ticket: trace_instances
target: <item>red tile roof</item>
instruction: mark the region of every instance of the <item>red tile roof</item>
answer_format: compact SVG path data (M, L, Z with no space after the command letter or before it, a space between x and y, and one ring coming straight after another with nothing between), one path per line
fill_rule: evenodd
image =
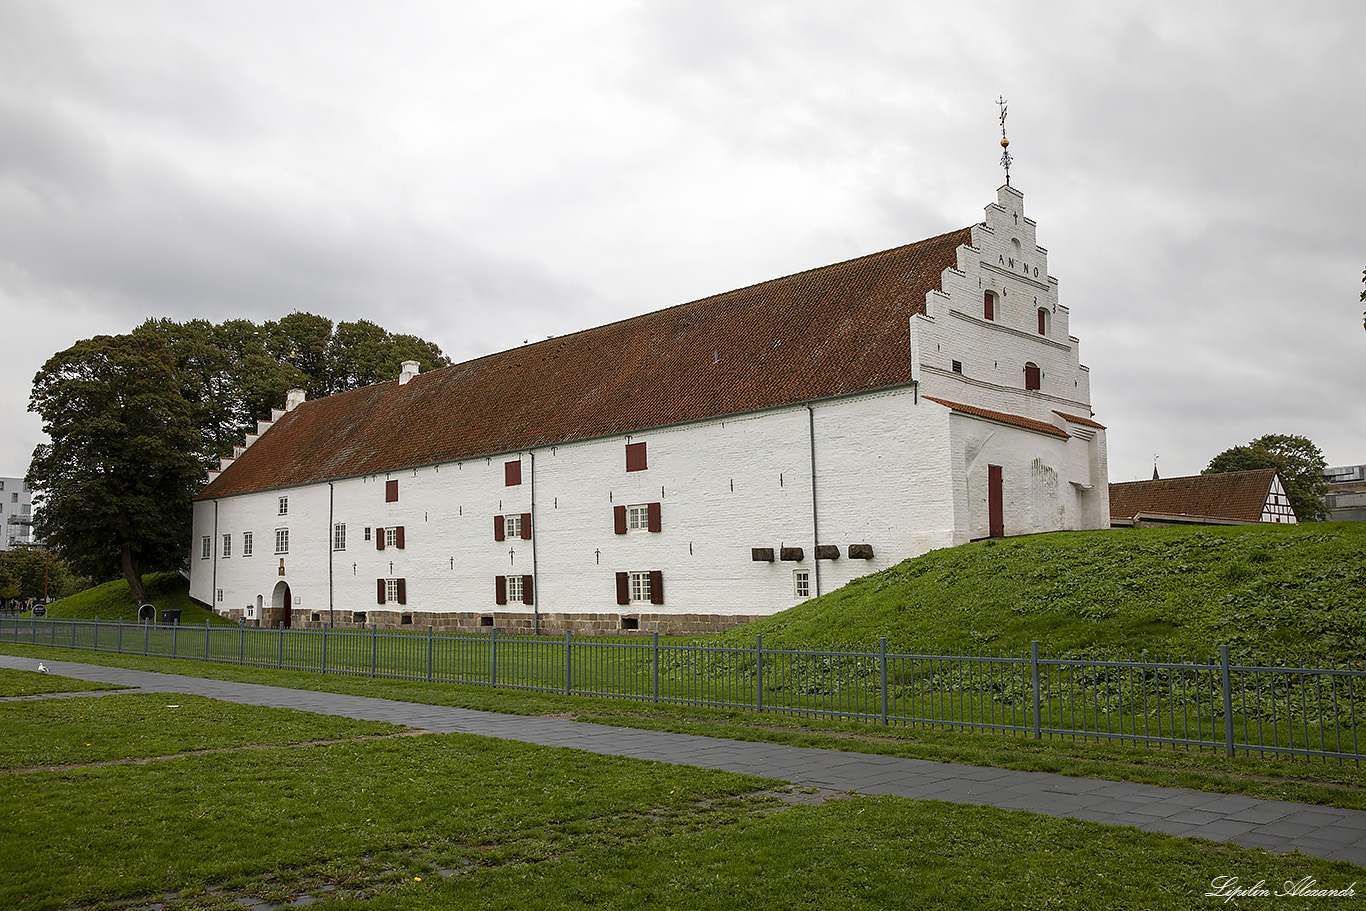
M1066 421L1098 429L1106 429L1104 425L1097 422L1090 418L1068 414L1054 409L1053 413L1061 417Z
M286 414L198 495L203 499L519 450L898 385L910 382L909 317L925 311L926 292L940 288L942 270L956 266L956 248L971 241L970 227L919 242L495 354L421 375L400 386L395 380L304 403Z
M954 402L931 396L923 396L928 400L936 402L959 412L1056 436L1068 439L1069 434L1052 424L1008 413L998 412L969 405Z
M1252 522L1260 522L1276 469L1264 469L1117 483L1109 484L1111 519L1130 519L1139 514L1199 517Z

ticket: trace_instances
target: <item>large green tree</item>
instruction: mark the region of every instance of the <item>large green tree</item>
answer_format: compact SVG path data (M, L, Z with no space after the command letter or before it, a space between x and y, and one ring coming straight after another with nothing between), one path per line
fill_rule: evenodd
M181 567L190 533L191 497L205 479L199 454L202 440L182 391L173 356L160 333L145 329L123 336L100 336L80 342L49 359L35 377L28 409L41 415L50 443L37 447L26 479L36 498L35 533L49 545L58 549L78 570L99 582L123 575L136 602L145 600L141 573Z
M1319 447L1306 437L1294 435L1268 434L1220 453L1213 458L1203 474L1266 468L1276 468L1280 472L1289 499L1300 521L1320 521L1327 518L1328 512L1324 497L1328 486L1324 474L1326 465Z
M84 589L83 582L73 574L65 561L52 553L35 547L22 547L0 552L0 599L31 598L62 598Z

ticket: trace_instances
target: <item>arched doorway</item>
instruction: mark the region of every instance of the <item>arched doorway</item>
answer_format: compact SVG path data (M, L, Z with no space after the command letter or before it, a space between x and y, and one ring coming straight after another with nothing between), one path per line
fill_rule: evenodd
M272 597L272 612L276 621L285 628L291 628L292 608L292 595L288 584L281 580L275 587Z

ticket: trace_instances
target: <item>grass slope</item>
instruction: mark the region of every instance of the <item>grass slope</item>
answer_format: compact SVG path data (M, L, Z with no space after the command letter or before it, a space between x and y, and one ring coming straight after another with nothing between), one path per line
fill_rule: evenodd
M821 597L727 633L723 638L750 644L758 633L773 647L868 647L884 636L892 647L954 650L1027 650L1032 639L1045 649L1206 656L1228 643L1236 655L1295 660L1366 657L1366 523L1316 523L1303 525L1133 529L1057 533L975 543L935 551L855 581Z
M96 619L113 622L121 619L125 622L138 622L138 609L140 604L133 601L126 581L118 579L86 590L48 605L47 617L59 619ZM142 576L148 602L157 608L159 618L161 609L177 609L182 611L181 625L203 625L206 619L216 625L235 625L192 602L188 594L188 582L177 573L153 573Z

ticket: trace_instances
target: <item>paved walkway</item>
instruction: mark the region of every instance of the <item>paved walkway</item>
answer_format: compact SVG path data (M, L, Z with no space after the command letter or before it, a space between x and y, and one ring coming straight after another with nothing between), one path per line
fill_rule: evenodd
M779 778L804 788L872 795L888 794L1019 809L1055 816L1070 817L1283 852L1291 850L1366 866L1366 812L1173 788L966 765L599 725L562 719L513 715L66 662L43 660L52 674L134 687L142 691L199 695L231 702L298 709L316 713L390 722L439 733L460 732L557 747ZM0 667L35 670L35 659L0 655Z

